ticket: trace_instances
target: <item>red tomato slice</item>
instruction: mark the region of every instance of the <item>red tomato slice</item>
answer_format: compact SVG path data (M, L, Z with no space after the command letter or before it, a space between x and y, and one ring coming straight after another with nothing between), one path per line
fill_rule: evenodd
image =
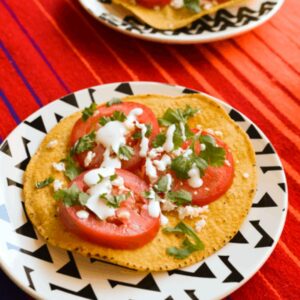
M131 110L135 108L139 108L143 109L143 114L137 118L140 123L152 125L152 132L149 138L150 142L159 132L159 126L156 118L154 114L150 108L144 105L138 103L128 102L116 104L109 107L103 106L99 106L97 110L98 114L96 113L85 122L80 118L75 124L72 130L70 138L70 146L72 147L77 142L79 138L85 135L98 128L98 122L101 117L106 116L111 116L114 111L121 111L127 116ZM131 170L137 167L143 159L139 155L139 151L140 149L139 144L140 144L139 140L129 140L130 144L133 148L135 153L131 159L127 161L122 161L122 168L125 169ZM103 158L103 153L105 150L102 145L96 145L92 151L97 154L93 159L88 167L88 169L94 168L99 167L102 162ZM83 152L75 156L75 158L83 168L87 169L84 167L84 160L86 156L87 152Z
M228 190L232 183L234 176L234 163L232 155L229 151L227 145L219 139L212 135L216 139L216 143L221 147L225 148L226 154L225 159L228 160L229 164L225 164L220 167L216 167L210 166L205 170L205 174L202 178L204 184L199 188L193 188L189 186L187 180L181 181L175 179L175 183L174 190L183 189L189 191L192 195L192 204L200 206L206 205L216 200L221 196ZM195 144L195 149L200 152L200 145ZM187 148L189 146L187 142L183 148ZM203 131L202 135L207 135L209 134Z
M145 7L152 8L156 6L157 6L161 7L166 5L170 3L172 1L170 0L137 0L137 4L138 4Z
M60 219L67 229L82 238L96 244L106 247L118 249L133 249L141 247L151 241L156 235L160 227L160 222L159 218L153 218L148 214L147 205L147 201L141 195L142 192L148 189L148 185L142 180L134 174L125 170L119 169L115 173L124 179L124 185L134 193L134 197L131 197L121 203L120 207L116 211L116 217L109 218L105 221L101 220L90 211L88 219L79 219L76 215L77 211L84 209L84 206L76 206L68 207L60 203L59 208L59 213ZM75 183L80 189L84 190L88 188L83 181L84 172L70 183ZM124 219L121 215L125 211L130 214L130 219Z

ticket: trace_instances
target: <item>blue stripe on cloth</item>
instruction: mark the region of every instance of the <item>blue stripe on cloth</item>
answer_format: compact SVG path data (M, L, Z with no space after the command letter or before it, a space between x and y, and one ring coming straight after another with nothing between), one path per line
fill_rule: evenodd
M41 107L43 106L43 105L40 99L24 75L20 69L15 61L10 54L8 50L4 45L2 41L0 41L0 49L2 49L5 55L17 73L20 77L27 88L33 97L36 103Z
M14 109L12 105L9 101L8 99L2 90L0 90L0 97L3 101L8 109L11 115L17 124L19 124L21 121Z
M39 54L50 70L55 77L63 88L64 88L66 92L70 93L71 91L64 81L63 80L58 74L53 67L41 49L38 45L33 38L22 24L14 12L8 4L3 0L1 1L0 1L15 21L21 30L26 36L34 48Z

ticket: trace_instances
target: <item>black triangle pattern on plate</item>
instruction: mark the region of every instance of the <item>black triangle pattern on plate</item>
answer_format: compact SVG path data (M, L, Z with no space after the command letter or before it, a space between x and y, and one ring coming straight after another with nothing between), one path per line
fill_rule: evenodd
M251 139L262 139L261 135L259 133L253 124L251 124L247 130L246 132Z
M280 166L262 166L260 167L262 171L264 174L270 171L278 171L282 170L282 167Z
M10 250L15 250L28 255L42 260L48 262L53 263L50 253L46 244L45 244L36 250L32 252L28 250L21 248L10 243L7 243L7 248Z
M23 184L21 184L9 178L7 178L7 185L10 186L15 186L21 189L23 189Z
M174 299L171 295L166 298L164 299L167 300L174 300Z
M0 219L5 221L9 223L10 221L6 207L3 203L1 206L0 204Z
M59 123L62 118L63 120L63 116L59 115L60 114L55 113L56 122Z
M259 225L260 221L258 220L252 220L254 221L250 221L250 222L253 226L262 236L262 237L256 245L255 248L259 248L268 247L272 246L274 241L268 233Z
M123 266L110 262L107 261L94 258L90 258L90 261L91 263L98 262L111 265L115 266L119 268L123 268L128 270L138 272L137 270L129 268L125 266Z
M244 244L248 244L249 243L246 239L239 230L234 237L230 240L230 243Z
M257 155L272 154L276 153L275 152L273 148L269 142L262 151L258 152L256 152Z
M260 208L265 207L277 207L277 204L275 202L267 192L263 195L263 196L258 203L255 203L251 206L254 207Z
M147 275L140 281L136 284L134 284L118 281L108 279L108 281L110 284L112 288L113 288L118 285L126 286L131 287L148 290L156 291L160 291L160 290L153 277L151 273L150 273Z
M226 30L229 27L235 27L236 21L234 18L234 16L228 11L224 9L222 9L217 11L214 22L214 27L219 27L220 29L218 30L222 31ZM230 20L231 19L233 20Z
M6 139L2 144L0 148L0 151L11 157L12 157L11 151L9 145L8 141Z
M23 210L27 220L27 222L22 225L15 230L17 233L27 237L29 237L37 240L38 239L33 226L31 222L29 220L25 206L24 202L22 202L22 204Z
M237 111L233 109L231 109L229 113L229 115L231 118L232 119L237 122L240 122L245 121L245 120L241 114Z
M237 283L243 280L245 278L240 273L229 261L229 256L222 256L220 255L218 256L221 260L227 267L231 272L223 281L223 283L237 282Z
M96 300L98 299L91 285L92 284L89 284L77 292L72 290L67 289L63 287L50 283L50 289L53 290L57 290L70 294L80 297L86 298L87 299Z
M285 183L278 183L278 185L285 193L286 191L286 187Z
M60 99L60 100L73 106L77 108L79 108L79 106L75 96L75 94L70 94L66 96Z
M89 94L92 102L95 103L96 102L94 98L94 95L93 95L96 90L91 88L89 88L88 91Z
M34 271L34 270L28 267L24 266L23 265L26 274L27 280L28 278L29 285L28 285L31 289L35 290L35 289L30 273Z
M180 270L174 270L168 271L168 273L170 276L174 274L176 274L188 276L194 277L209 278L217 278L207 265L206 263L202 263L195 272L191 272Z
M27 121L24 121L24 123L44 133L47 133L44 122L41 116L38 117L32 121L31 122Z
M189 299L195 300L199 300L199 299L195 294L195 290L184 290L186 294L191 298Z
M187 94L198 94L199 92L195 90L187 88L185 88L182 92L182 93Z
M29 151L28 147L28 143L30 143L30 141L23 137L22 136L22 141L24 146L27 157L21 162L15 166L15 167L20 169L24 171L25 171L26 168L29 162L31 157Z
M124 83L120 84L117 88L116 86L115 91L117 91L121 93L129 95L133 95L133 92L129 83Z
M73 256L71 252L69 251L67 251L70 261L62 267L58 270L57 269L57 273L58 273L70 276L72 277L81 279L81 277L75 261Z

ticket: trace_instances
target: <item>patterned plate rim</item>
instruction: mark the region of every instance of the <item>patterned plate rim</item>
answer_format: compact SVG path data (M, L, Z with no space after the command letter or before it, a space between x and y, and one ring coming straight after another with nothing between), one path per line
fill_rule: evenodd
M101 18L95 14L92 10L85 5L84 0L78 0L83 9L90 15L98 21L103 24L114 30L129 36L138 38L144 40L157 42L171 44L184 44L207 43L222 40L234 37L242 34L252 30L261 25L270 19L279 11L283 4L285 0L275 0L277 1L273 8L266 14L259 17L261 18L257 21L250 22L247 24L239 27L231 28L228 30L216 32L210 32L207 37L203 37L202 34L188 35L169 36L160 34L158 35L150 33L146 33L134 32L123 28L106 19Z
M284 195L282 198L284 210L278 223L277 224L276 232L273 236L273 244L269 247L267 252L263 255L256 254L259 258L259 259L254 267L252 266L249 274L241 281L235 284L235 286L228 289L217 297L212 299L219 299L227 296L239 288L252 278L253 275L260 269L270 256L274 250L280 238L286 219L288 207L288 189L286 177L284 169L279 157L275 149L270 141L260 128L246 116L227 103L219 99L205 93L192 89L183 86L157 82L145 81L141 81L137 82L118 82L93 86L76 91L49 103L31 114L14 129L0 145L1 150L5 144L12 135L17 131L18 127L27 122L36 114L45 111L60 100L65 97L91 89L99 89L107 87L115 88L122 85L141 86L155 87L159 86L164 87L162 86L173 88L176 92L185 93L198 93L207 96L218 103L226 109L232 109L245 119L245 121L254 126L257 131L263 140L270 144L274 152L275 159L281 168L280 173L281 176L286 188ZM13 282L29 295L37 299L44 299L43 295L33 290L23 282L16 277L15 276L0 254L0 267ZM223 248L210 256L211 257L215 256ZM251 208L248 215L249 215L253 208Z

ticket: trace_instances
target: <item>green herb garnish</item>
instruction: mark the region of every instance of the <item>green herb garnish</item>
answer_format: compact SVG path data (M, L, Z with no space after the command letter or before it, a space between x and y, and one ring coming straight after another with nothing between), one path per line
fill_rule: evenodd
M134 154L134 152L133 148L127 145L123 145L121 146L120 146L118 154L119 157L124 160L130 160L131 158Z
M168 234L169 233L182 234L186 235L182 243L181 248L175 247L170 247L166 249L167 254L173 256L178 259L183 259L187 257L192 253L196 251L203 250L205 246L198 236L190 226L182 222L180 222L173 228L169 227L163 228L163 232Z
M163 175L165 176L161 176L158 181L154 187L154 190L155 188L156 192L159 192L164 193L168 191L169 180L169 176L167 175Z
M65 168L64 175L70 179L71 180L72 180L78 176L82 171L78 164L75 161L72 157L73 156L69 155L64 159L61 161L65 163Z
M150 137L153 127L152 129L152 124L146 124L147 130L145 134L146 137ZM139 131L136 131L132 136L132 137L135 141L136 139L140 139L142 138L142 134L140 129Z
M181 206L186 204L190 204L192 200L192 196L191 193L185 190L181 189L182 190L168 192L167 194L167 198L176 204L176 205Z
M178 156L172 160L170 168L174 171L177 178L182 179L188 179L189 177L188 173L191 168L192 168L193 162L191 158L189 157L185 157L182 155L180 155Z
M191 11L195 13L199 13L200 11L200 1L198 0L184 0L184 6Z
M84 110L82 112L82 120L85 121L91 116L93 115L97 108L97 104L96 103L92 103L89 107L84 108Z
M126 119L127 118L125 114L121 111L114 111L112 116L108 117L109 116L104 116L99 119L99 124L103 126L107 124L109 122L113 121L117 121L124 122Z
M163 133L159 133L154 139L152 143L152 146L155 148L161 147L165 142L166 140L166 135Z
M91 149L94 148L96 135L95 131L93 131L89 134L87 134L81 137L75 144L71 150L71 154L79 154L86 151Z
M125 200L130 196L130 193L117 195L107 195L106 193L99 196L99 197L107 201L106 204L107 206L111 207L116 208L120 207L120 203Z
M226 152L224 148L220 147L217 146L216 141L212 136L207 135L203 135L199 137L199 141L200 143L205 145L205 150L201 150L200 157L206 161L209 165L217 167L221 166L224 164L225 156Z
M55 192L54 195L54 199L57 200L62 201L66 206L81 205L85 205L89 197L89 195L81 191L76 184L72 184L72 186L66 189L61 189Z
M51 176L42 181L38 182L35 183L35 185L36 189L40 189L45 187L52 183L54 180L55 179Z
M113 105L122 103L122 101L118 98L112 98L110 101L106 102L106 107L109 107Z

